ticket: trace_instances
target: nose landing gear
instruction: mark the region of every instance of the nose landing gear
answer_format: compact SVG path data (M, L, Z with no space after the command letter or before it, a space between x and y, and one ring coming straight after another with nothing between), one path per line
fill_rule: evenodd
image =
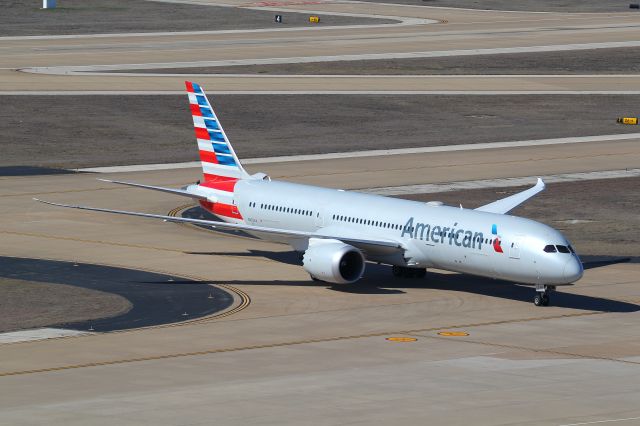
M547 285L536 285L536 294L533 301L535 306L548 306L550 302L550 292L555 290L555 286Z

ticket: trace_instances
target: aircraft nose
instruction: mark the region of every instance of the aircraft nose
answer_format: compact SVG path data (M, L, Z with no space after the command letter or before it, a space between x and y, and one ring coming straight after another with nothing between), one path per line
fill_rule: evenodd
M563 273L563 276L567 282L573 282L578 280L582 277L583 273L583 269L582 264L577 257L572 257L565 265Z

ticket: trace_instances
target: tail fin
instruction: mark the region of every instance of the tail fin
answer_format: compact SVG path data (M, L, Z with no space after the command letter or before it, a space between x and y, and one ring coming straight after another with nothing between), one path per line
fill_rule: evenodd
M223 182L246 178L249 176L240 163L229 141L202 88L196 83L187 81L185 82L191 109L203 172L204 182Z

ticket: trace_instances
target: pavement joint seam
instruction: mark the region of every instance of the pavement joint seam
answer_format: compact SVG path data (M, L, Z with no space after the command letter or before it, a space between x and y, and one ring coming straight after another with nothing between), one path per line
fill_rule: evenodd
M520 350L537 353L543 353L555 355L567 356L584 359L595 359L629 364L640 365L640 362L616 358L581 354L573 352L568 352L550 349L536 349L525 346L501 344L476 340L464 339L459 339L460 342L496 347L515 350ZM414 337L419 337L440 340L451 340L447 337L415 334L408 334Z
M602 314L606 312L580 312L582 313L555 315L543 317L493 321L471 324L463 324L440 327L431 327L419 329L399 331L389 331L347 336L339 336L265 344L252 345L237 347L211 349L189 352L155 355L149 356L69 365L37 369L0 372L0 377L52 372L91 367L124 364L130 363L196 356L260 349L275 348L299 345L366 338L371 337L378 337L391 334L399 334L408 335L445 329L464 328L513 323L529 322L533 321L573 317L578 317ZM640 363L631 361L611 359L616 361L634 364ZM584 358L595 358L584 356Z

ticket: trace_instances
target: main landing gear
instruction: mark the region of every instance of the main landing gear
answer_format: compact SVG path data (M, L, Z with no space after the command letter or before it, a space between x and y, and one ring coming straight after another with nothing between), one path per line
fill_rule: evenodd
M413 268L398 266L393 266L392 269L393 275L397 277L410 278L422 278L426 276L426 268Z
M535 306L548 306L550 302L550 292L555 290L555 286L547 285L536 285L536 294L533 301Z

